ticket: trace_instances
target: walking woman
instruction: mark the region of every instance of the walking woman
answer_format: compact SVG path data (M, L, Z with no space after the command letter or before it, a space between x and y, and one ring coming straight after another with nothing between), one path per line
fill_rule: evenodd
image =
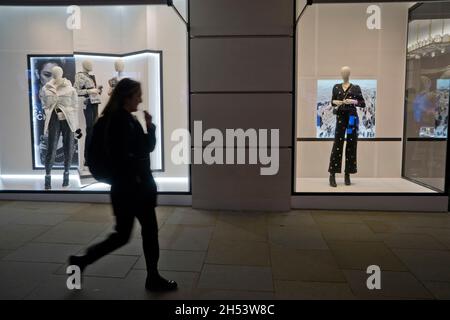
M158 226L155 212L157 192L156 185L151 172L149 154L154 150L156 143L155 126L152 122L152 117L145 111L145 117L147 129L147 135L132 113L137 111L138 106L142 101L141 83L125 78L117 84L102 114L105 122L105 144L110 156L111 182L111 199L116 222L115 231L104 241L88 248L85 256L71 256L68 264L79 266L81 271L100 258L128 243L132 232L135 216L141 224L143 247L147 270L146 290L154 291L173 290L177 288L177 283L160 276L157 267L159 257ZM96 148L93 140L91 148Z

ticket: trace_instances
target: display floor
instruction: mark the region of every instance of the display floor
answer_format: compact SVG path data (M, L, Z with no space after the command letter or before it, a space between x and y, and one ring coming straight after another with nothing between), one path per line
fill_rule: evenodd
M81 291L69 291L66 286L67 278L65 264L70 254L82 254L87 246L99 242L114 229L110 204L61 203L53 202L0 202L0 299L228 299L232 300L299 299L450 299L450 215L446 213L416 213L325 211L293 211L285 213L270 213L220 212L196 210L189 207L157 207L161 253L159 267L161 274L178 282L180 290L170 293L147 293L144 288L146 274L138 223L128 244L87 268ZM382 271L382 290L368 290L366 286L367 277L366 268L372 264L378 264Z
M336 181L339 187L333 188L329 186L328 178L297 178L296 187L296 192L312 193L323 192L333 192L340 193L344 192L367 193L436 193L435 191L401 178L352 178L352 185L348 186L344 185L344 175L336 175Z
M0 175L0 190L21 191L44 191L44 175ZM70 176L70 185L67 187L62 187L62 173L57 175L57 173L52 176L52 190L55 191L109 191L111 186L101 183L93 183L89 181L82 183L77 173ZM188 178L177 178L155 177L159 192L189 192L189 182Z

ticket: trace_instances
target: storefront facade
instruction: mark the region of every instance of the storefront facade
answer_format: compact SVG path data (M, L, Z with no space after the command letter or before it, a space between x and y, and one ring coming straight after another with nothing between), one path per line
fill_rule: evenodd
M62 1L0 3L0 51L3 74L9 79L2 88L0 139L0 198L5 199L87 201L108 201L108 186L95 183L84 165L84 147L90 121L86 110L97 103L99 114L107 101L113 78L134 77L142 83L144 100L142 108L152 113L158 128L158 149L152 155L152 167L158 186L161 204L191 205L196 208L220 210L283 211L294 209L319 209L448 211L448 185L447 134L450 82L450 30L449 1L356 3L341 1L239 0L192 0L185 1L136 1L122 5L113 1L103 1L94 6L78 1L69 4ZM64 145L61 140L57 147L52 173L54 185L50 191L44 188L45 154L48 149L42 88L52 76L50 68L59 65L77 93L79 126L83 136L77 140L71 164L71 180L69 188L60 186L64 159ZM343 184L344 166L337 176L337 188L329 187L330 155L335 141L336 116L333 112L332 90L343 82L342 67L349 67L351 85L360 88L365 108L357 109L358 139L352 185ZM227 129L254 130L258 139L230 145L226 139ZM183 132L190 133L189 153L190 163L173 160ZM83 73L95 77L98 100L82 91L78 81ZM204 138L209 129L224 140ZM257 155L255 162L250 161L252 152ZM220 161L218 153L229 161ZM203 161L194 161L199 154Z

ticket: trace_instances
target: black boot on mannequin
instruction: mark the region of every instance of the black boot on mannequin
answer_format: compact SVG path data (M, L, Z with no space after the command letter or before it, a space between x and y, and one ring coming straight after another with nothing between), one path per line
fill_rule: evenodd
M329 181L330 186L335 188L336 187L337 187L336 179L335 178L335 174L330 174Z
M65 187L69 186L69 172L67 171L65 171L63 175L63 185L61 186Z
M346 172L345 177L345 185L349 186L350 184L351 186L350 174L347 174Z
M45 175L45 190L50 190L51 188L51 175L47 175L49 174Z

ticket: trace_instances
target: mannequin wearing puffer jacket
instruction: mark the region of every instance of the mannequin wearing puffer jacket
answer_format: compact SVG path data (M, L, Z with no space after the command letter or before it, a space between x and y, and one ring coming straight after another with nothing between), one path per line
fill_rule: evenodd
M74 153L74 141L76 132L78 140L81 136L81 132L78 122L78 109L77 92L72 86L71 81L63 77L63 69L55 66L52 70L53 79L46 84L40 91L40 97L43 104L46 116L44 130L44 134L48 135L48 149L45 158L45 167L46 171L45 182L45 190L51 189L51 172L55 159L58 141L61 134L63 138L64 160L64 166L63 187L69 186L69 171Z

